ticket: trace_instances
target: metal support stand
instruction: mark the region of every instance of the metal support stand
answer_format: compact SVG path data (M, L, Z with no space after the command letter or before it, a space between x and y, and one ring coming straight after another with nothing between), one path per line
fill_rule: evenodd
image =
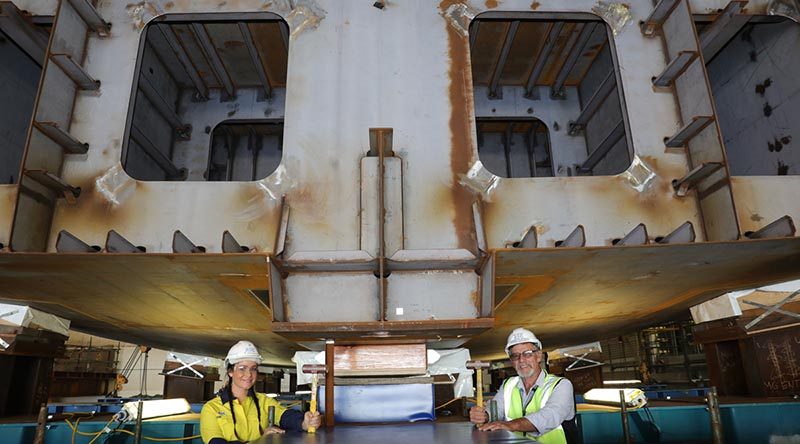
M140 393L140 398L137 405L137 416L135 425L134 440L134 444L140 444L142 440L142 417L143 401Z
M565 352L562 354L567 357L575 359L576 360L566 367L565 371L584 369L584 368L597 366L605 364L585 357L594 350L591 350L584 353L580 356L576 356ZM585 362L589 364L577 368L573 368L580 362Z
M175 353L170 353L169 357L183 365L175 369L169 371L164 374L167 375L171 375L179 371L184 369L188 369L192 371L200 379L204 378L204 375L197 371L191 366L198 364L207 360L209 358L201 358L194 361L190 363L185 362L174 354Z
M766 309L766 311L746 325L744 329L748 330L757 324L765 318L775 312L797 318L800 318L800 314L786 311L781 309L782 306L790 301L800 294L800 290L797 290L782 300L775 304L770 306L746 300L741 301L747 304Z
M134 444L141 444L142 436L143 399L145 395L146 379L146 373L150 347L144 346L139 346L140 351L144 353L144 357L142 367L142 372L140 386L140 391L139 400L137 406L137 414L134 437Z
M39 412L37 422L37 426L33 442L35 444L44 444L45 440L44 441L46 431L47 415L47 407L46 403L42 403Z
M620 402L620 409L624 441L622 441L626 444L631 444L631 439L628 421L627 411L627 407L625 399L625 394L624 390L619 390Z
M334 415L334 340L327 340L325 346L326 372L325 376L326 380L325 389L325 425L327 428L331 428L335 426Z
M723 444L724 440L723 437L723 433L716 387L711 387L711 390L708 392L707 401L711 424L712 440L712 444Z

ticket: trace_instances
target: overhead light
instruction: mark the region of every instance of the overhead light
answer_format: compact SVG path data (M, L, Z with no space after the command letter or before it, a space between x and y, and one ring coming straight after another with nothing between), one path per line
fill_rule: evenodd
M175 398L171 399L163 399L142 401L142 419L148 419L179 414L187 413L191 411L191 407L185 398ZM121 409L115 416L118 421L123 422L136 420L138 416L138 409L139 401L132 401L124 404Z
M640 384L643 382L640 380L636 379L632 379L630 380L608 380L603 382L604 385L633 385Z
M626 406L630 408L639 408L644 406L647 402L644 392L636 388L596 388L590 390L584 394L584 399L588 402L606 405L620 406L620 391L624 391L624 398Z
M299 390L294 393L297 395L310 395L311 393L311 391L309 390Z

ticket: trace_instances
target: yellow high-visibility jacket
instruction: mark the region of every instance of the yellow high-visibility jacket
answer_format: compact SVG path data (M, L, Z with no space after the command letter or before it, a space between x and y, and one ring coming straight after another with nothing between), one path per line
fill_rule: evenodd
M233 418L231 414L231 406L223 389L223 393L206 402L201 411L200 429L203 442L207 444L212 438L221 438L227 441L237 441L236 430L239 439L245 441L256 440L261 436L259 426L257 409L252 397L248 396L242 404L235 397L232 403L236 419L235 432ZM275 425L283 425L291 429L299 429L302 422L302 413L298 411L288 410L283 407L275 400L261 393L256 393L256 397L261 413L261 429L266 430L268 426L268 407L275 406ZM288 411L291 418L282 418Z

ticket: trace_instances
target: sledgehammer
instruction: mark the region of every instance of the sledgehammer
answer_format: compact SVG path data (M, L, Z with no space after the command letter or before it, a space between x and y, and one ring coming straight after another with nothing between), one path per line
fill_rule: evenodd
M311 392L310 411L313 413L317 411L317 398L318 378L318 374L326 374L326 367L323 365L305 364L302 368L303 373L310 374L312 375L312 383ZM307 433L316 433L316 427L310 426Z
M487 368L491 365L487 362L477 361L469 361L465 364L467 368L474 369L476 370L477 380L477 384L476 403L478 408L483 408L483 395L482 372L482 368Z

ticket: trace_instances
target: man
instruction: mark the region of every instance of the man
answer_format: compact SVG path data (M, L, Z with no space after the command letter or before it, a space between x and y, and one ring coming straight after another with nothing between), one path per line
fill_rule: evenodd
M494 398L496 402L498 416L501 420L487 423L488 415L485 410L476 406L470 409L470 421L480 425L479 429L484 431L497 430L507 430L515 432L522 432L525 436L547 444L567 444L564 423L570 432L578 430L574 428L575 406L572 384L569 380L549 374L542 369L542 344L531 331L523 328L517 328L509 335L505 349L518 375L505 380Z

